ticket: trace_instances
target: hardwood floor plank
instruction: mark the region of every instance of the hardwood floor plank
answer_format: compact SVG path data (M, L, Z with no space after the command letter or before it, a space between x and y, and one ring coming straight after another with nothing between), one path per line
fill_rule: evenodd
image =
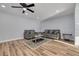
M41 46L37 48L33 48L29 46L26 42L28 40L23 39L21 40L17 40L3 43L0 44L0 56L79 56L79 48L77 48L64 44L53 40L44 44L40 45Z
M2 56L3 55L2 44L0 44L0 56Z

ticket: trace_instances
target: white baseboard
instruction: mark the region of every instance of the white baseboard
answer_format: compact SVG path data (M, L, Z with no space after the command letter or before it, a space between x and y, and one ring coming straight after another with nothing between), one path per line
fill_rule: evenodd
M61 43L71 46L73 46L74 48L75 45L67 43L62 41L57 40L53 40Z
M8 42L11 41L23 39L23 37L19 37L19 38L8 39L6 40L0 41L0 43Z
M79 48L79 45L75 45L76 48Z

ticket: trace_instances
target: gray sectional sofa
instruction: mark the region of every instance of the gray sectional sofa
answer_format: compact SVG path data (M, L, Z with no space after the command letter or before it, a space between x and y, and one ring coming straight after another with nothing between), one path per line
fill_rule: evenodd
M52 30L48 29L43 32L35 32L35 30L24 30L24 39L28 39L28 40L36 37L34 36L37 35L40 33L42 33L40 34L44 36L43 37L47 38L60 39L61 39L61 37L60 30L55 29L57 30Z
M35 37L35 30L24 30L24 39L31 39Z
M45 30L43 34L44 37L49 38L57 39L61 39L61 37L60 30L53 30L47 29L49 30Z

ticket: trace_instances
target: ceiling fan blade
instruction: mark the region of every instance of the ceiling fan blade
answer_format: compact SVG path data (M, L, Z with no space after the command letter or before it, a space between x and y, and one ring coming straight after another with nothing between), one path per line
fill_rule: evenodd
M30 12L34 13L34 11L30 9L27 8L27 10L31 11Z
M25 3L20 3L21 6L26 7L27 7L27 4Z
M34 4L29 4L31 5L27 5L27 7L32 7L36 5Z
M24 7L18 6L10 6L13 8L22 8Z

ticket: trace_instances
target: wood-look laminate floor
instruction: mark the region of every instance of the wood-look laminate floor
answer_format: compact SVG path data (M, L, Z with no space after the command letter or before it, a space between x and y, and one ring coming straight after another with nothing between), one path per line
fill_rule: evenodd
M78 56L79 54L79 49L68 45L64 44L63 43L52 40L41 45L40 47L36 48L32 48L29 46L27 45L29 44L27 44L25 39L20 39L22 40L9 41L10 42L0 43L0 56Z

